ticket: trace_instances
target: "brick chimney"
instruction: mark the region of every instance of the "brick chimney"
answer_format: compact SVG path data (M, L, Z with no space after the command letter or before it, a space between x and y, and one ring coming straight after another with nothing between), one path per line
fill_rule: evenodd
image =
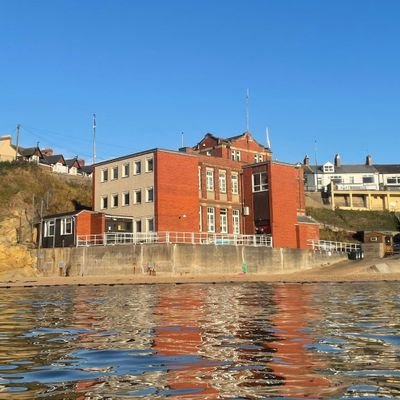
M368 166L372 166L372 156L368 154L366 157L366 165Z
M41 151L44 156L52 156L53 154L53 149L49 148L45 148L47 149L42 149Z
M309 166L310 164L310 159L308 155L306 155L303 161L303 165Z

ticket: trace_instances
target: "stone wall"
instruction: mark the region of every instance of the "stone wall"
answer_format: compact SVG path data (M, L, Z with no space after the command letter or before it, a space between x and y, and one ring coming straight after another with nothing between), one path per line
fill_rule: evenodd
M137 246L128 245L68 248L42 249L38 261L38 271L44 276L56 276L65 274L69 276L145 274L149 263L155 265L157 274L176 276L191 275L220 274L231 274L240 273L245 269L248 273L265 274L293 272L339 261L347 258L347 254L338 254L314 253L310 250L292 249L282 249L259 247L246 247L180 244L150 244Z

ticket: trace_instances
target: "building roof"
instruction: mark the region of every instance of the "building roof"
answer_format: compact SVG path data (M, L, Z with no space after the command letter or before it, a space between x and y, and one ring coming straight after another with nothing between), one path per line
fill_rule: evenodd
M61 160L62 163L66 163L65 162L64 158L62 154L57 154L59 155L46 156L44 157L43 162L46 164L51 165L55 164Z
M358 173L376 173L377 171L374 166L371 166L363 164L347 164L339 166L334 166L334 172L329 172L329 174L335 173L335 174ZM323 174L323 165L303 165L306 172L314 173L319 173Z
M400 174L400 164L377 164L379 165L374 165L374 166L379 173L384 174Z
M25 157L29 157L36 154L38 151L41 155L41 152L39 148L38 147L34 147L24 148L20 146L18 148L18 153L21 155ZM16 145L12 145L13 148L16 149Z
M314 224L318 224L319 223L310 216L302 215L298 215L297 218L297 222L302 223Z

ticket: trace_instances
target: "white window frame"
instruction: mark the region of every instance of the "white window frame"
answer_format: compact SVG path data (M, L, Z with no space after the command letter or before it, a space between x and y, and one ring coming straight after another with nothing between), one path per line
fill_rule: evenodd
M140 175L142 170L142 165L140 164L142 164L141 160L136 160L134 163L134 175Z
M323 167L323 172L326 173L332 173L336 172L334 170L334 166L329 164L325 165Z
M113 193L111 196L111 208L117 208L119 203L118 199L119 200L118 196L119 197L117 193Z
M240 150L231 150L231 156L233 161L240 161L241 159L241 154Z
M128 163L126 163L122 165L122 175L121 173L122 178L124 178L129 177L130 169L130 164Z
M219 173L219 189L220 193L226 193L227 189L226 180L226 171L224 170L220 170Z
M121 205L124 206L129 206L130 202L130 192L128 191L124 192L122 192L121 197ZM127 195L127 199L126 197Z
M107 209L108 207L108 195L103 195L102 197L101 195L100 202L100 209Z
M101 182L107 182L108 180L108 169L102 169L101 172Z
M214 191L214 170L212 169L207 169L206 172L206 185L207 191Z
M365 184L374 184L375 182L374 176L372 175L364 175L362 178L362 183ZM366 178L368 179L366 180L371 180L370 182L366 181L363 180Z
M146 231L149 232L154 232L154 218L147 218L146 221Z
M119 175L119 173L118 175L119 170L118 166L113 166L111 169L111 180L117 180Z
M135 233L140 233L144 230L141 229L143 228L142 225L142 221L139 217L139 219L135 219ZM136 229L138 228L138 223L140 226L140 230Z
M257 172L259 173L254 173L252 176L252 183L253 193L258 192L263 192L268 190L268 177L266 172ZM260 178L259 179L259 183L256 183L256 177ZM262 179L265 178L265 181Z
M232 224L233 234L240 234L240 211L237 209L233 209L232 212Z
M142 202L142 190L140 189L136 189L138 190L134 190L133 204L141 204ZM140 201L138 201L138 193L140 196Z
M71 217L66 217L61 219L60 234L61 235L71 235L73 232L73 218Z
M389 185L400 185L400 177L398 176L391 176L386 178L386 184ZM396 182L389 182L389 180L393 180Z
M207 207L207 231L211 233L214 233L215 231L215 208L213 207Z
M232 189L232 194L238 194L239 192L239 177L238 173L232 173L231 177Z
M200 206L199 209L199 232L202 232L203 231L202 216L202 206Z
M146 169L145 167L145 169L146 173L151 172L153 172L154 168L154 164L153 157L149 158L147 158L145 164ZM150 167L151 165L151 169Z
M198 170L198 183L199 191L201 191L202 181L201 171L201 167L199 167Z
M150 188L146 188L146 202L151 203L149 202L154 202L154 188L152 187L148 187ZM150 195L151 192L151 197Z
M55 235L55 228L56 226L54 218L53 220L49 220L44 223L44 237L54 237Z
M220 232L223 233L228 233L228 209L224 208L221 208L220 211Z

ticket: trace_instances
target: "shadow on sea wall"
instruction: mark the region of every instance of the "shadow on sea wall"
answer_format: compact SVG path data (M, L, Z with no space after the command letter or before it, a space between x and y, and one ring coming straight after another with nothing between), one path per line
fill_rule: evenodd
M148 266L155 267L156 273L173 276L184 276L214 274L233 274L243 272L258 274L267 274L295 272L323 265L332 264L347 259L347 255L343 253L315 253L310 250L236 246L212 245L170 244L145 244L133 246L126 245L68 248L42 249L39 253L37 267L40 274L44 276L58 276L62 275L73 276L118 275L137 275L149 273Z

